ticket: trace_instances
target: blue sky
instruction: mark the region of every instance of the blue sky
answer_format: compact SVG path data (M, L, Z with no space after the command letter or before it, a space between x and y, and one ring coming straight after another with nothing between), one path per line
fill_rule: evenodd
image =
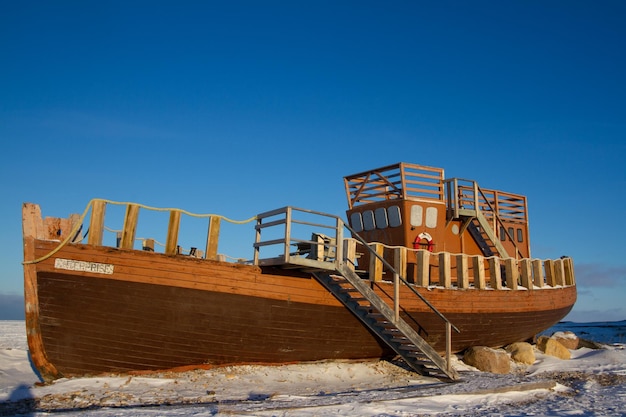
M318 1L252 1L4 2L0 16L0 176L0 319L22 316L21 203L40 203L44 215L59 216L82 212L89 199L97 197L161 207L180 207L196 213L219 213L239 220L286 204L342 215L346 207L342 176L401 161L446 168L446 176L474 179L483 187L523 194L529 198L532 256L541 258L574 257L580 299L567 319L578 321L625 320L626 262L624 252L626 187L626 3L620 1L428 2Z

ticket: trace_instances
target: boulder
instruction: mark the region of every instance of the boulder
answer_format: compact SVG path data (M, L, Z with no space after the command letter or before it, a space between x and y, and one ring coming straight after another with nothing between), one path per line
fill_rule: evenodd
M549 338L545 336L538 337L537 345L538 349L545 353L547 355L553 356L562 359L571 359L571 354L569 350L563 346L560 342L553 338Z
M530 365L534 363L536 358L535 357L534 350L532 345L526 342L518 342L507 346L506 351L510 353L512 359L516 362Z
M468 348L464 353L463 362L480 370L481 371L502 374L510 373L510 358L504 350L498 350L482 346Z
M563 332L558 332L554 333L551 337L556 340L568 349L573 350L577 349L579 346L579 339L576 334L570 331Z

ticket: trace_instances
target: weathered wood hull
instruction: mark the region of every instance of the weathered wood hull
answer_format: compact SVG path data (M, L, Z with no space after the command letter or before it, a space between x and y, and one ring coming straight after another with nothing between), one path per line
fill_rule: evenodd
M310 275L299 272L161 254L88 245L65 245L52 256L38 263L25 265L26 308L29 348L35 365L46 379L75 375L167 369L193 366L256 363L284 363L330 359L360 359L393 356L393 351L372 333L330 293ZM575 286L527 291L426 288L419 288L420 293L462 331L452 337L452 351L459 351L475 345L500 346L527 339L557 322L569 312L577 298ZM402 317L413 325L428 342L441 352L445 351L445 330L443 322L404 287L400 295L406 314ZM34 259L47 255L58 247L58 243L25 237L25 251ZM58 259L113 266L112 271L67 269ZM392 292L392 283L378 283L375 289L382 296Z

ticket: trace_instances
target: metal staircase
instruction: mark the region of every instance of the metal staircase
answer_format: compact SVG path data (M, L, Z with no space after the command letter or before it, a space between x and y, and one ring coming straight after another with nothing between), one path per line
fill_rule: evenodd
M459 378L457 372L451 367L450 363L442 358L406 321L396 316L393 310L351 268L341 264L334 272L320 270L312 273L316 279L325 287L391 348L414 370L419 373L453 381Z

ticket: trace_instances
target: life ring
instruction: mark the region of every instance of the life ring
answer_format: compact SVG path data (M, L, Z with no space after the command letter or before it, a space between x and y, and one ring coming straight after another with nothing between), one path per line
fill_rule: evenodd
M434 248L434 243L432 237L429 233L423 232L422 231L415 239L413 243L414 250L415 249L421 249L422 244L420 243L422 239L426 239L427 241L427 248L429 252L433 252Z

